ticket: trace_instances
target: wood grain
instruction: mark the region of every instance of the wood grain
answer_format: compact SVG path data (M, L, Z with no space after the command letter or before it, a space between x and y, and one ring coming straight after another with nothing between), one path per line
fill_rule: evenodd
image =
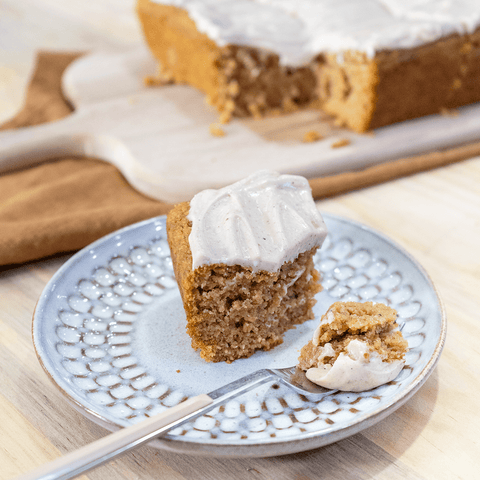
M116 166L134 188L150 197L172 203L190 200L193 195L204 189L222 187L262 169L303 175L310 179L352 171L357 183L342 176L341 180L346 186L377 182L458 160L470 151L480 152L479 145L467 147L467 153L461 145L480 141L480 103L459 108L457 116L433 115L381 128L370 134L362 135L333 126L333 119L313 109L306 109L294 113L254 120L233 119L228 125L221 125L221 137L209 133L212 126L218 129L218 113L206 105L204 94L186 85L163 85L157 88L147 88L143 81L147 73L155 71L156 65L150 52L143 43L136 48L93 52L73 61L64 72L62 85L64 94L75 108L71 114L54 122L0 132L0 174L63 156L88 156L104 160ZM304 142L302 138L309 132L319 133L318 142ZM451 156L438 151L458 147ZM431 151L438 153L428 156L423 154Z
M89 479L142 479L159 478L186 479L204 478L315 479L321 470L324 479L401 479L422 478L429 479L474 478L479 467L477 437L480 421L477 414L480 389L479 371L480 355L475 344L479 334L477 293L480 287L480 261L478 253L480 198L480 157L465 162L317 203L320 209L358 220L382 231L402 245L422 263L431 276L444 300L449 320L447 343L437 368L421 390L405 405L379 424L354 437L315 451L269 459L224 459L189 457L142 447L137 451L88 474ZM107 432L75 411L65 400L43 372L36 359L30 339L31 316L37 299L47 281L68 257L64 256L4 270L0 274L0 406L0 451L0 479L7 479L55 457L101 437Z

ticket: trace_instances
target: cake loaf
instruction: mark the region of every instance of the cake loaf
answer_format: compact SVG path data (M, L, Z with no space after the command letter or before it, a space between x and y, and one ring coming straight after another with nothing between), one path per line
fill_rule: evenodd
M315 303L314 295L321 290L318 273L314 267L313 256L324 240L327 232L324 222L313 201L309 184L303 177L261 171L236 183L218 190L206 190L196 195L191 201L176 205L167 216L167 231L173 264L187 319L187 331L192 339L192 348L200 350L201 357L208 361L232 361L252 355L258 349L268 350L281 343L284 331L313 318L312 307Z
M249 116L260 117L271 112L287 112L306 106L316 106L336 118L338 123L360 132L416 117L437 113L480 100L480 9L477 0L424 0L299 0L138 0L137 9L148 45L159 62L165 79L194 86L206 93L208 102L218 109L222 121L227 122L231 116Z

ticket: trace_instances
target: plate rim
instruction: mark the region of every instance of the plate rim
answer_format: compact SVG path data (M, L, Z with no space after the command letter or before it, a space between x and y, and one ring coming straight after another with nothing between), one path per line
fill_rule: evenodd
M431 356L426 364L411 383L391 398L389 402L361 417L352 421L348 426L338 429L332 427L321 431L305 432L293 439L279 437L271 438L267 441L244 440L240 443L219 443L211 439L183 438L183 439L163 437L152 440L149 445L155 448L173 452L204 456L211 456L237 458L275 456L305 451L331 444L355 434L381 421L403 405L420 389L434 370L439 360L446 341L447 323L446 311L441 295L425 268L402 246L385 234L356 220L319 210L324 218L354 226L378 237L396 249L409 260L427 281L437 299L440 316L440 329L438 339ZM49 369L54 366L46 354L42 357L39 320L37 314L50 292L52 284L81 259L88 251L108 242L111 238L165 219L167 215L160 215L123 227L100 238L76 252L57 270L44 287L33 311L31 332L35 353L40 364L47 376L71 406L85 417L111 432L124 427L121 423L113 422L85 405L58 383Z

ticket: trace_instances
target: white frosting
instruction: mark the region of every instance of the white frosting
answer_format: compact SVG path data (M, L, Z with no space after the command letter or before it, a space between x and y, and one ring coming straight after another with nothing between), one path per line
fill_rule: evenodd
M299 254L323 243L327 233L326 227L321 216L314 203L308 181L303 177L291 175L281 175L274 172L260 171L242 180L219 190L205 190L194 196L190 203L189 220L193 223L189 241L193 259L193 270L201 265L223 263L229 265L239 265L251 268L255 271L264 270L271 272L277 271L284 263L295 260Z
M478 0L190 0L153 0L159 3L174 5L183 8L196 23L198 29L207 35L219 45L236 44L263 48L277 53L282 64L296 66L305 64L320 52L340 52L346 50L358 50L373 56L378 50L410 48L433 41L453 33L471 33L480 23L480 9Z
M314 333L312 340L313 345L317 346L319 345L320 335L321 326L325 324L328 324L334 321L335 317L333 311L329 310L328 310L326 314L322 318Z
M306 377L311 381L325 388L356 392L368 390L389 382L396 378L402 369L405 362L402 360L396 360L392 362L383 361L380 355L376 352L370 352L366 343L359 340L353 340L348 344L346 353L342 353L338 356L333 365L327 364L326 365L320 364L318 368L311 368L306 371ZM322 348L321 357L333 355L333 347L328 343ZM368 359L364 356L369 352Z

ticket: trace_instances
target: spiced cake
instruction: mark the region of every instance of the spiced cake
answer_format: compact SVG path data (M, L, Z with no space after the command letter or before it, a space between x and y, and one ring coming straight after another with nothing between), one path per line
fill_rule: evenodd
M397 312L392 308L380 303L335 302L322 317L312 339L302 348L299 358L298 368L304 370L308 379L321 386L344 391L362 391L371 389L395 379L403 368L408 345L396 323Z
M268 113L287 112L309 105L318 107L336 118L338 123L360 132L416 117L442 112L480 100L480 9L477 0L423 0L264 0L138 0L137 9L147 43L160 64L165 80L192 85L206 93L208 101L218 109L222 121L227 122L232 115L260 117Z
M167 216L167 231L175 275L182 298L187 320L187 329L193 348L199 350L202 358L210 362L231 361L250 356L258 349L269 350L282 343L284 331L313 318L312 307L315 303L315 294L321 290L319 273L314 268L313 256L325 239L327 230L312 198L310 186L304 177L260 171L236 183L218 190L206 190L199 193L190 201L176 205Z

